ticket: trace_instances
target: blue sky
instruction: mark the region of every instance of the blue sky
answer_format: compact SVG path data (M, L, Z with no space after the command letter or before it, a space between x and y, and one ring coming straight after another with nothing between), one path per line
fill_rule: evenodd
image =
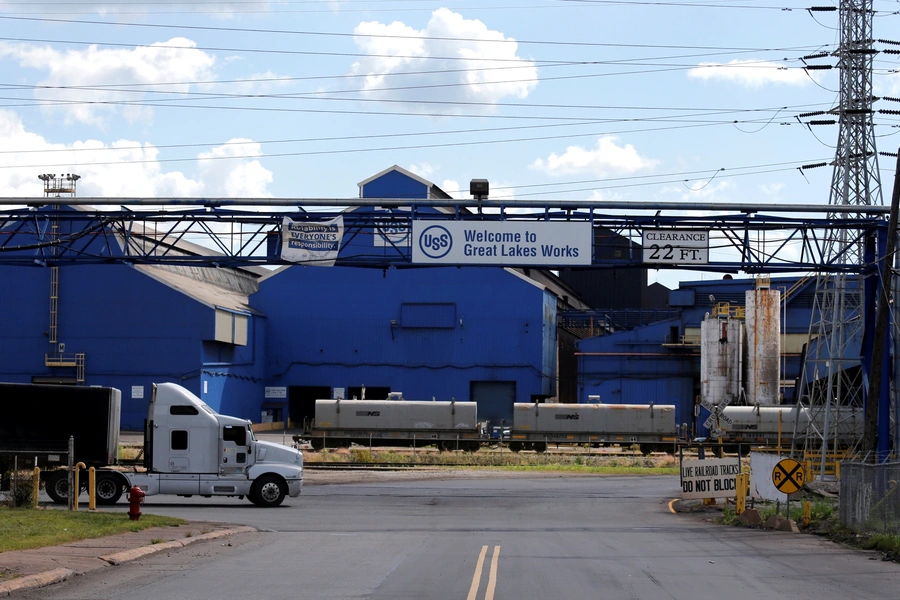
M469 0L439 4L417 0L116 2L0 0L0 64L4 89L0 103L0 193L7 196L41 196L40 173L79 173L79 196L191 196L356 197L356 183L396 163L457 195L473 177L490 179L492 198L717 202L828 203L832 167L800 171L797 167L832 160L838 126L806 127L796 116L832 108L838 100L837 71L806 71L802 57L836 50L838 12L812 12L793 0L654 2L531 0ZM900 96L900 59L880 53L875 59L875 96ZM875 0L874 38L891 40L898 31L897 1ZM877 115L878 150L896 152L900 141L897 116ZM884 196L889 199L895 159L882 157ZM875 108L900 109L896 102L880 101ZM835 58L818 58L808 64L835 64Z

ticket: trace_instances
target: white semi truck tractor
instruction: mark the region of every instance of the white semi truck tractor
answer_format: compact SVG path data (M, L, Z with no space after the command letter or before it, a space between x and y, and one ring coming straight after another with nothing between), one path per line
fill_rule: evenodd
M8 449L65 448L70 436L74 439L74 460L96 468L96 496L98 504L115 504L126 490L136 486L147 496L166 494L190 497L234 496L247 498L261 507L279 506L286 496L295 497L301 493L303 477L303 455L298 449L256 439L248 420L219 414L187 389L172 383L153 384L144 437L143 468L127 469L117 463L121 393L114 388L95 388L22 384L0 384L3 412L12 418L0 424L0 453ZM49 469L43 475L48 493L56 503L66 503L68 499L68 474L64 468ZM33 412L37 400L44 407L39 416L24 411L28 404Z

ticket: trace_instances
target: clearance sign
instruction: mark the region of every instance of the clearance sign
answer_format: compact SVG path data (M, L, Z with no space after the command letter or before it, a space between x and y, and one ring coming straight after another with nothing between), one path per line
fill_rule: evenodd
M709 256L709 232L705 230L689 229L644 229L642 233L643 263L668 264L708 264Z
M555 266L590 265L592 258L592 231L590 222L518 222L504 221L475 223L471 222L414 220L413 224L412 263L417 264L451 264L519 266Z

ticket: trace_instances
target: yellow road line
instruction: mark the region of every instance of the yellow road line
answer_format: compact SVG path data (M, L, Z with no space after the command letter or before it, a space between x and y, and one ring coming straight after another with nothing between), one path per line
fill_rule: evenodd
M676 513L676 512L673 506L676 501L678 501L677 497L676 499L672 499L668 504L668 507L671 513L672 512L673 514Z
M497 581L498 562L500 550L500 546L495 546L492 558L488 583L485 595L485 600L493 600Z
M483 567L484 560L488 549L486 545L482 547L477 563L473 578L467 598L467 600L476 600L478 590L480 583Z

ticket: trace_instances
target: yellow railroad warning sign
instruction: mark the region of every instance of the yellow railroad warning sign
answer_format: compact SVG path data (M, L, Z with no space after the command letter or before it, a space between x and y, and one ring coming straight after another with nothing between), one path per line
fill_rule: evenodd
M805 474L802 465L797 461L793 459L783 459L777 463L772 472L772 479L775 486L778 490L789 495L798 491L804 486Z

